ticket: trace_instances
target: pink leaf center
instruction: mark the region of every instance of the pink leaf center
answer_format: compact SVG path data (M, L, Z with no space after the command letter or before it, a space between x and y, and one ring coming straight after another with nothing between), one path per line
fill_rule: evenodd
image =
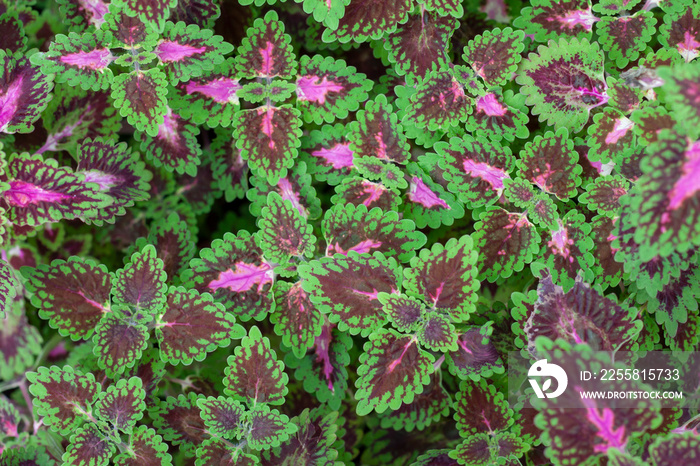
M85 68L93 70L102 70L108 66L115 58L107 48L97 49L86 52L82 51L62 56L58 59L63 63L80 68Z
M322 105L325 104L326 98L327 95L332 92L336 93L341 92L344 88L343 86L333 81L328 81L327 77L324 76L320 81L318 76L305 76L297 79L297 95L299 100L303 100L315 102Z
M265 284L273 282L273 270L269 263L263 263L259 265L244 263L246 262L239 262L235 264L235 268L222 271L217 279L211 281L208 286L210 289L215 290L221 288L226 288L232 291L240 293L250 290L257 284L257 291L261 292Z
M671 210L678 208L686 200L690 198L700 190L700 141L696 141L686 152L686 160L682 169L682 175L676 182L669 194L669 204L668 208Z
M634 123L626 117L623 117L616 120L612 131L606 136L605 141L606 144L614 144L618 142L622 137L624 137L628 130L634 126Z
M509 178L508 174L500 168L493 167L483 162L475 162L467 158L463 163L464 170L474 178L479 177L489 183L495 189L503 189L503 181L505 178Z
M411 181L409 191L407 196L410 201L420 204L428 209L438 206L445 209L450 210L451 208L445 201L441 199L418 177L414 176Z
M308 217L308 212L306 208L301 204L299 195L298 194L289 180L285 177L280 179L278 183L278 191L280 195L284 200L288 200L291 202L293 207L297 209L304 218Z
M594 445L594 452L604 453L611 448L625 449L626 443L624 425L614 429L614 415L611 409L606 407L601 414L593 400L582 398L582 402L586 406L587 412L586 418L598 429L597 436L603 439L606 443Z
M349 168L353 166L353 152L350 148L348 143L336 143L332 148L323 148L312 152L311 155L325 160L326 165L330 164L335 169Z
M477 104L477 110L483 112L489 116L502 116L506 114L508 110L505 106L501 105L496 98L495 94L489 93L478 99Z
M366 239L348 249L347 251L343 250L339 243L332 244L328 249L328 254L339 253L345 255L347 255L349 251L355 251L361 254L371 252L371 249L380 247L383 242Z
M187 44L183 44L173 41L164 41L157 45L155 53L162 62L177 62L195 55L204 53L206 51L206 47L194 47Z
M70 198L70 196L62 193L49 191L30 183L24 181L16 180L10 182L10 189L2 194L11 206L26 207L31 204L37 204L41 202L59 203L63 200Z
M188 95L192 94L196 92L202 94L218 103L223 104L231 103L236 104L240 101L235 93L243 87L239 85L237 80L229 78L220 78L207 82L203 82L191 81L187 83L185 90Z
M12 120L19 106L20 99L22 96L22 85L24 77L20 75L18 78L11 82L4 93L0 95L0 132L4 132ZM0 93L2 90L0 87Z

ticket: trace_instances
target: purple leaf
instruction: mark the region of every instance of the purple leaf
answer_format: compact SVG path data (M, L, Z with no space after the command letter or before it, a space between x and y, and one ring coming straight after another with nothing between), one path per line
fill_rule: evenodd
M60 435L67 435L81 424L82 420L87 418L89 407L97 398L100 392L100 385L96 383L94 375L90 373L85 375L69 366L61 368L54 366L49 367L41 366L36 371L27 373L27 378L31 383L28 391L35 397L33 401L36 414L43 417L43 423L49 426Z
M235 400L246 402L249 406L254 406L259 403L268 403L272 405L282 405L287 392L288 375L284 371L284 364L278 360L275 351L271 349L269 339L263 336L257 327L253 326L235 350L233 355L228 357L224 381L224 392Z
M335 189L336 193L331 200L334 205L347 203L357 206L364 205L371 209L375 207L379 208L383 211L397 210L400 203L400 199L397 190L388 188L380 182L376 183L356 176L345 178Z
M37 328L29 324L28 318L23 306L15 302L14 307L7 310L6 314L2 318L2 332L0 332L0 379L9 381L26 371L31 369L37 357L41 352L42 338Z
M557 42L552 41L546 46L538 46L538 54L531 53L520 65L516 82L521 85L521 92L527 95L526 103L532 107L531 113L539 116L540 121L545 121L556 129L567 128L576 133L587 123L591 109L605 104L609 100L603 69L604 56L596 42L591 43L586 39L562 39Z
M246 418L250 426L250 432L247 438L249 447L255 450L263 450L278 446L298 430L298 427L294 424L289 422L289 417L276 410L271 410L269 406L265 404L252 406L251 411L246 413Z
M659 42L669 48L676 49L687 63L700 55L700 5L690 2L678 4L678 6L675 10L664 15L664 24L659 27Z
M98 29L102 25L108 12L108 3L102 0L83 1L79 0L59 0L57 3L62 16L65 18L72 31L81 32L93 25Z
M520 272L526 263L532 262L533 256L538 253L541 239L534 226L524 214L512 213L498 207L494 207L481 214L480 219L476 224L472 238L479 253L477 268L482 276L493 282L500 277L507 278L514 272Z
M157 258L155 246L148 245L141 251L133 254L129 262L124 268L117 271L112 290L115 303L122 303L128 305L137 312L143 310L151 314L158 312L165 302L167 287L165 283L167 277L163 269L163 261Z
M76 431L70 438L70 443L62 457L64 464L80 465L87 464L102 465L107 465L116 450L116 446L114 442L110 437L103 435L96 424L87 424Z
M214 35L211 29L201 29L195 24L186 25L182 22L175 23L165 22L165 28L161 34L161 38L154 51L168 80L174 85L181 81L187 81L191 78L199 76L204 72L213 70L216 66L224 61L223 55L227 54L233 50L232 46L223 40L221 36Z
M573 288L566 293L560 286L554 284L550 275L540 280L537 291L538 299L534 305L534 309L523 328L528 346L533 351L535 347L535 341L540 335L554 340L559 338L575 344L587 343L593 348L600 351L611 351L640 332L642 324L637 318L638 312L635 308L629 308L624 304L619 304L614 296L604 297L599 289L586 284L577 279Z
M137 18L141 21L150 29L154 29L159 31L163 30L166 20L170 14L170 9L177 5L177 0L112 0L112 3L123 11L123 13L129 17Z
M303 280L302 287L309 295L312 301L323 314L330 314L329 319L332 323L339 322L339 329L354 335L359 333L366 337L373 329L382 325L387 320L377 295L382 292L394 293L399 290L400 276L394 259L384 257L381 253L375 252L372 256L351 251L345 256L337 254L333 257L324 257L299 266L298 273Z
M144 163L139 160L139 156L127 149L125 142L116 145L112 142L99 138L94 140L86 139L78 147L78 163L76 171L84 176L86 182L95 183L99 186L100 190L112 199L112 204L98 210L94 223L108 222L118 215L124 215L126 208L132 206L134 202L148 200L150 184L151 173L145 169Z
M248 29L246 38L243 39L242 45L238 48L235 61L236 65L236 72L238 77L253 78L262 77L269 78L276 77L288 79L292 77L296 70L297 65L291 44L291 37L284 33L284 24L280 21L276 12L272 9L262 18L256 18L253 27Z
M334 206L326 212L322 226L328 246L326 252L327 256L336 253L346 255L350 251L361 253L379 251L388 257L394 257L403 262L407 261L414 256L416 250L425 244L426 238L424 234L415 230L415 224L409 220L399 220L398 214L394 211L383 212L378 208L368 209L364 205L356 206L349 204Z
M401 294L397 294L379 293L378 299L382 305L382 309L386 312L391 324L399 331L405 333L411 333L417 329L417 325L422 318L425 312L425 306L422 302L415 298Z
M293 260L303 260L304 257L311 258L313 254L316 238L313 234L311 225L307 223L306 219L291 201L285 200L278 194L273 191L268 194L267 201L267 206L263 208L258 223L259 231L256 236L257 243L263 251L265 257L269 260L283 264Z
M240 402L219 396L218 398L210 397L198 400L197 404L201 411L201 416L210 433L228 439L233 439L240 436L245 407Z
M233 69L234 65L233 59L229 59L214 67L212 71L205 72L202 76L177 84L168 99L168 105L185 119L197 124L206 123L210 128L219 126L226 127L230 126L239 107L239 98L236 92L242 89L238 79L234 75Z
M478 382L467 380L461 382L459 391L456 396L454 418L461 436L467 436L480 433L492 434L505 431L513 424L513 412L509 407L502 393L498 392L495 386L483 379Z
M468 115L472 110L472 98L465 93L465 88L452 72L433 69L415 85L416 92L410 96L410 105L403 118L404 122L412 124L420 128L427 128L430 132L456 125L466 120Z
M178 452L187 457L194 457L196 449L206 437L206 426L200 415L200 410L197 404L204 396L191 392L187 395L180 394L177 398L169 396L165 401L161 401L151 409L149 414L153 420L153 424L157 432L171 445L178 446Z
M325 125L319 130L312 130L308 136L304 135L302 139L302 157L309 167L309 173L313 174L315 179L326 182L331 185L337 185L350 174L353 167L354 154L347 139L346 127L340 123L333 126Z
M116 58L109 49L111 34L98 30L94 33L86 33L82 36L72 31L68 36L61 34L56 35L50 45L48 52L32 55L32 63L41 67L41 71L47 75L56 73L56 83L66 82L69 86L79 86L84 89L95 91L108 88L113 80L113 74L109 66Z
M415 339L409 336L402 336L393 330L379 329L371 334L359 359L360 364L357 374L355 398L359 401L356 408L358 415L363 416L374 410L378 413L382 413L388 409L394 410L399 409L402 403L412 403L415 397L423 392L425 386L430 385L430 374L433 370L434 357L419 348Z
M506 28L502 30L498 29L487 31L471 40L464 50L463 58L484 81L490 87L502 85L511 80L514 73L522 57L524 35L522 31L515 31L511 28Z
M529 120L525 103L525 96L521 94L514 94L510 89L501 96L492 92L486 93L476 99L474 111L467 119L467 130L474 134L485 134L489 139L499 141L504 139L512 142L515 138L526 139L529 135L529 131L526 125Z
M191 364L194 360L201 361L211 352L220 347L225 347L229 345L232 339L238 339L244 337L244 329L236 323L232 314L226 312L222 304L214 303L210 294L199 295L195 290L186 291L183 287L170 287L167 294L167 300L165 304L165 311L156 321L156 336L159 341L161 360L174 364L181 363L185 365Z
M406 23L399 26L397 30L386 37L385 47L388 52L388 58L394 65L395 72L400 75L408 74L420 78L424 77L430 70L435 69L447 61L446 49L451 35L458 23L454 17L443 15L438 12L424 11L422 8L418 14L411 15Z
M108 376L116 378L127 369L133 367L141 358L142 353L148 346L149 333L146 325L141 324L138 315L133 316L128 308L114 305L111 313L104 316L97 325L92 339L95 345L94 352L100 368L105 370Z
M593 244L592 253L594 257L595 263L593 267L593 272L596 277L597 282L604 289L607 285L616 286L622 278L623 272L623 263L615 261L614 257L617 250L612 247L612 242L615 238L613 232L615 225L615 219L605 216L600 215L593 218L591 222Z
M368 92L371 88L371 81L367 79L363 73L358 73L355 67L347 65L344 60L336 60L331 57L325 57L318 55L310 57L303 55L300 62L300 70L296 80L297 106L306 122L320 124L324 122L329 123L337 118L341 119L346 118L349 112L354 112L359 108L359 104L367 100Z
M457 333L454 326L451 322L449 317L438 312L435 311L426 313L420 328L416 334L419 343L426 348L433 351L440 351L444 352L457 350Z
M509 173L513 170L515 164L510 148L480 137L474 138L468 135L461 138L453 137L447 142L436 143L434 148L439 157L438 161L440 168L444 170L444 178L449 182L448 187L449 191L456 194L460 200L472 208L493 203L501 196L504 187L503 180L510 177Z
M557 39L561 37L572 37L590 38L593 24L600 19L592 14L590 2L586 0L538 0L531 3L533 6L522 9L520 17L513 21L513 25L524 30L525 34L532 35L537 42L545 42L550 39Z
M625 68L630 61L636 61L656 32L655 25L657 21L650 11L641 10L630 16L626 15L617 18L609 17L603 17L597 25L596 29L598 40L610 61L615 60L618 68Z
M392 428L398 430L405 430L409 432L415 429L421 430L449 414L452 403L450 396L447 391L443 388L440 375L436 372L430 376L430 383L423 390L421 394L416 396L412 402L408 404L403 404L398 410L387 412L380 416L382 428Z
M0 39L0 50L4 49L11 53L15 53L24 50L26 47L27 39L22 22L18 18L17 12L8 11L8 12L0 15L0 29L3 30L3 35Z
M276 334L282 337L282 342L291 348L295 355L300 358L304 356L307 350L313 346L317 337L321 335L323 320L322 315L310 299L308 293L303 290L301 282L291 284L287 282L279 282L275 287L275 298L276 306L275 311L270 317L271 323L275 324L274 330Z
M483 377L487 377L495 373L503 372L504 369L497 350L493 343L490 341L493 328L491 324L486 324L480 327L471 328L457 337L458 350L447 353L446 359L450 373L464 380L469 378L476 381Z
M146 394L143 388L141 379L137 377L131 378L118 380L115 384L108 387L105 391L101 393L95 405L95 413L101 420L109 422L111 425L125 433L130 433L137 423L143 416L143 410L147 407L144 401Z
M579 197L579 202L586 204L589 209L598 213L598 214L613 218L617 215L621 207L620 198L627 193L629 186L629 182L621 176L617 175L613 176L610 175L597 178L584 188L586 192Z
M172 457L168 452L168 445L164 443L162 437L156 434L155 430L145 425L141 425L132 430L130 439L131 448L115 457L114 460L116 466L170 466Z
M118 75L113 82L111 95L114 100L114 106L119 109L122 117L126 117L128 122L138 130L146 132L149 136L154 137L158 136L164 123L164 118L168 110L167 102L165 97L167 92L165 75L156 67L145 71L139 70Z
M274 276L272 266L262 259L262 250L255 245L253 237L245 231L239 231L238 237L228 233L221 239L213 240L211 249L201 249L199 258L193 259L190 263L191 270L183 278L183 282L195 288L202 293L206 292L211 293L215 301L222 303L227 310L245 322L254 317L259 320L273 309L274 303L271 291Z
M409 156L409 145L401 129L397 115L392 109L392 105L388 103L385 95L379 95L375 100L366 103L364 109L357 112L357 121L348 125L348 139L354 158L367 157L374 157L399 164L405 164Z
M467 234L459 239L452 238L444 246L436 242L430 250L426 249L421 250L419 256L411 260L411 268L404 269L404 285L406 294L423 299L430 307L439 309L447 312L452 320L456 322L462 322L468 320L469 314L475 310L475 304L478 297L476 292L479 288L475 264L477 260L477 254L473 247L471 238Z
M650 447L650 456L656 466L667 464L679 463L687 461L692 461L692 458L697 456L697 453L700 448L700 443L696 435L692 432L686 432L678 433L672 432L665 436L658 436Z
M28 133L33 131L33 124L39 117L41 113L46 107L50 99L50 93L53 87L53 74L45 74L40 71L39 66L32 64L31 59L36 52L18 53L9 56L5 50L0 50L0 75L2 79L0 83L0 133Z
M51 327L57 329L62 336L69 336L74 340L90 338L96 325L109 310L109 295L111 288L111 276L106 267L89 260L72 257L68 261L56 260L49 265L41 264L36 270L24 269L23 273L27 279L26 284L27 289L32 295L32 304L39 309L39 316L44 319L48 319Z
M236 143L231 137L230 131L222 128L216 128L216 137L210 147L213 161L211 167L213 177L221 191L224 191L225 198L227 202L231 202L235 199L244 198L248 189L248 165L243 159L241 153L242 151L236 147Z
M139 131L135 135L135 139L141 142L140 148L153 163L157 167L162 167L171 172L175 171L179 174L187 174L193 177L196 175L202 152L197 139L199 128L191 122L184 119L170 108L166 106L163 122L159 124L155 136L151 136L148 132L143 133Z
M338 28L334 30L326 29L323 34L323 42L329 42L338 41L343 44L350 41L359 42L364 42L370 39L378 39L385 34L395 32L397 25L405 22L412 8L412 3L408 0L389 0L378 6L366 0L351 0L345 9L345 14L340 19Z
M568 136L567 129L561 129L554 133L550 131L527 142L524 148L520 153L520 158L517 163L519 175L529 180L545 192L553 194L563 201L577 194L577 187L581 184L580 175L582 168L577 164L578 156L574 149L574 143Z
M178 0L177 5L171 12L170 21L176 22L183 21L188 24L195 24L202 28L207 28L212 29L214 26L214 22L221 14L220 7L218 3L211 0Z
M300 143L301 127L300 110L286 106L276 107L264 106L250 110L241 110L236 116L234 137L237 141L237 147L242 151L242 155L254 172L260 176L266 178L270 184L276 184L279 180L287 175L288 169L292 167Z
M10 157L7 171L4 175L0 172L0 182L6 181L10 186L0 199L0 206L7 210L7 218L18 226L33 226L49 222L54 222L64 219L82 218L89 219L96 217L100 209L110 204L109 199L95 191L96 184L87 184L83 175L71 172L67 167L59 167L56 161L52 159L43 160L41 156L31 156L24 154L19 156L15 155Z

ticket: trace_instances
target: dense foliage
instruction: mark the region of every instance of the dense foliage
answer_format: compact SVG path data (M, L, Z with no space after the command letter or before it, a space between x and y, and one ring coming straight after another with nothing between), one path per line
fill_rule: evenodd
M301 0L0 0L0 466L33 465L535 465L690 465L700 458L697 404L668 408L653 400L623 409L610 400L579 400L579 410L531 403L527 387L508 387L508 352L517 352L533 361L560 353L572 365L613 363L593 351L699 350L700 330L700 2L687 0ZM700 391L697 369L684 374L690 394Z

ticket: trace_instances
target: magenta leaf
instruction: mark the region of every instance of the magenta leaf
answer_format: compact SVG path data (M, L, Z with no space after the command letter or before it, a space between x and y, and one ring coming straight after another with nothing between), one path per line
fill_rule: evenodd
M95 380L94 375L90 373L86 374L76 371L70 366L59 367L55 366L48 367L40 366L36 372L27 372L27 378L31 384L28 391L34 396L33 403L37 415L43 416L43 422L61 435L67 435L88 418L89 407L98 397L101 387Z
M93 33L88 32L82 35L71 32L68 36L61 34L56 35L50 45L48 52L33 55L31 59L32 63L40 67L44 75L56 74L56 83L66 83L71 86L79 86L84 89L96 91L102 89L107 89L113 81L113 74L109 66L116 58L110 51L111 33L98 30Z
M358 73L355 67L347 65L344 60L336 60L331 57L324 57L318 54L311 57L304 55L300 61L300 68L296 81L297 106L306 122L315 122L316 124L329 123L338 118L342 119L347 117L348 113L356 111L361 103L367 100L368 92L371 88L371 81L362 73Z
M354 396L358 401L356 409L359 416L367 415L374 410L378 413L382 413L388 409L394 410L399 409L402 404L413 402L415 397L423 392L425 386L430 385L430 374L433 370L434 357L419 348L415 339L410 336L403 336L393 330L379 329L371 334L359 359L360 365L357 370L358 378L355 384L357 388Z
M392 109L392 105L388 103L385 95L380 95L373 100L365 103L364 109L357 112L357 121L348 125L348 139L354 158L365 157L374 157L399 164L405 164L409 156L409 145L401 129L397 115Z
M28 133L33 131L33 125L47 105L50 99L50 93L53 87L53 74L45 74L40 71L40 67L32 63L36 51L25 53L19 52L13 55L4 50L0 50L0 133Z
M594 162L603 162L611 160L616 160L627 153L635 145L636 141L635 133L637 129L634 122L625 116L620 115L618 111L611 109L606 109L603 113L599 114L594 117L594 124L588 128L588 132L589 136L587 142L590 149L587 155L590 160ZM644 131L641 127L639 130Z
M345 255L337 254L332 257L324 257L299 266L297 270L302 280L303 289L308 293L312 301L322 313L329 314L329 320L333 323L338 323L340 331L366 336L386 321L386 316L377 295L382 292L393 293L398 291L401 277L394 259L385 257L377 251L372 255L350 251Z
M186 25L182 22L174 23L167 21L160 39L154 51L168 80L173 84L199 76L204 72L213 70L215 66L225 61L223 55L227 54L233 50L232 46L223 40L221 36L214 35L211 29L201 29L195 24Z
M126 117L128 122L140 131L145 131L150 137L155 137L160 133L160 128L164 123L164 118L168 110L165 96L167 92L165 74L156 68L144 71L139 70L128 73L121 74L114 78L111 95L114 100L115 107L119 109L122 117Z
M242 339L241 344L227 360L227 366L225 370L224 391L235 400L243 401L250 406L254 406L259 403L268 403L272 405L282 405L288 391L287 384L289 379L284 370L284 363L278 360L275 352L270 346L270 341L267 337L263 337L259 329L254 325L249 331L247 336Z
M168 105L185 119L196 124L206 123L209 127L221 126L226 127L230 126L239 107L239 99L237 92L242 88L233 70L234 64L233 59L228 59L222 63L215 66L213 70L205 72L201 76L176 85L168 98Z
M434 181L422 168L410 162L407 172L411 175L407 191L403 197L404 216L413 220L418 228L424 228L428 226L432 228L437 228L441 225L451 225L455 220L463 217L464 209L461 203L457 201L456 196L446 191L445 187ZM396 208L395 207L381 207L385 210Z
M30 156L26 154L16 155L10 157L6 174L0 173L0 182L7 182L9 187L0 199L0 206L6 209L7 218L15 224L21 226L33 226L49 222L55 222L65 218L70 219L76 218L91 219L97 217L100 209L110 204L109 199L97 191L98 184L88 183L83 174L73 173L66 167L59 167L56 161L52 159L43 160L40 155Z
M272 9L262 18L256 18L252 28L248 29L246 38L243 39L242 45L238 48L235 61L237 77L254 78L261 77L270 78L274 77L285 78L291 78L296 71L297 65L291 44L291 37L284 33L284 24L280 21L276 12Z
M3 396L0 399L0 435L5 438L10 437L17 437L18 433L18 427L20 420L19 414L13 403Z
M503 180L509 178L515 164L511 151L507 146L479 137L475 138L468 135L461 138L455 137L450 138L449 143L443 141L436 143L434 148L439 157L438 162L440 168L444 170L444 178L449 183L447 187L449 191L457 195L459 200L473 208L493 203L501 196L504 187Z
M262 259L262 251L254 242L254 238L246 231L239 231L237 237L228 232L223 239L213 240L211 249L202 249L199 254L200 258L193 259L190 263L191 270L183 277L183 282L203 293L209 293L230 312L243 321L247 321L254 317L259 320L273 309L274 303L271 290L274 275L272 266Z
M291 348L294 354L301 359L308 349L313 347L317 337L321 335L323 320L322 315L310 299L308 293L303 290L301 282L291 284L287 282L279 282L275 287L275 298L276 306L275 311L270 317L271 323L275 324L274 330L277 335L281 336L284 344Z
M508 277L514 272L519 272L525 264L531 262L534 255L538 253L541 239L534 226L528 219L525 214L512 213L498 207L494 207L481 214L480 219L476 224L472 238L479 253L477 268L480 272L479 277L484 277L492 282L501 277Z
M476 266L477 254L473 247L471 238L467 234L459 239L452 238L444 246L436 242L430 250L426 249L421 250L418 257L414 257L411 261L411 268L404 269L404 285L406 294L420 298L431 307L448 312L450 317L453 321L460 322L468 320L470 313L474 311L479 285Z
M152 174L145 169L144 163L140 161L139 156L128 149L125 143L118 144L101 138L93 139L85 139L78 147L78 162L76 172L82 174L87 182L98 184L100 190L112 200L111 204L98 210L96 217L92 222L100 224L104 221L110 222L117 216L125 214L125 208L130 207L137 201L143 201L148 199L149 183Z
M592 348L601 351L611 351L627 340L638 334L642 326L641 321L637 320L638 311L634 308L630 308L625 304L619 304L614 296L603 296L598 287L588 285L577 279L572 289L565 293L561 286L553 284L551 276L546 276L540 280L537 290L538 297L533 310L523 327L525 339L529 348L534 349L536 339L542 335L553 340L560 338L573 344L586 343Z
M407 19L413 5L409 0L388 0L380 5L376 5L366 0L351 0L345 9L345 14L340 19L338 28L334 30L326 29L323 34L323 41L330 42L337 40L341 43L346 43L350 41L359 42L364 42L370 39L378 39L385 34L394 32L399 24L403 24Z
M164 401L159 401L149 412L156 430L170 445L177 446L180 453L187 457L193 457L197 448L207 436L205 423L200 415L199 400L205 399L204 395L198 395L190 391L187 395L181 394L176 398L170 396Z
M41 264L35 269L23 269L22 273L27 278L25 285L32 296L32 303L39 311L39 316L44 319L48 319L51 327L57 329L62 336L69 336L74 340L90 338L95 327L105 313L110 311L109 295L111 288L111 276L106 267L89 260L85 260L72 256L68 261L59 260L53 261L51 265Z
M574 148L574 142L569 138L567 129L560 129L556 133L548 132L541 136L537 136L532 140L527 142L524 148L520 153L520 158L517 163L519 175L529 180L545 192L553 194L564 201L577 194L577 188L581 182L580 175L582 168L577 164L578 155Z
M363 205L355 206L351 204L334 206L326 212L322 226L327 245L326 255L331 255L335 253L347 255L350 250L362 253L378 251L389 257L395 257L400 261L405 262L415 255L415 250L425 244L426 238L424 234L415 230L415 224L409 220L399 220L398 214L394 211L384 212L378 208L368 209Z
M313 174L315 179L326 182L331 185L337 185L350 174L353 167L354 154L347 139L346 127L340 123L333 126L325 125L319 130L312 130L309 135L302 136L302 150L301 157L309 167L309 173Z
M499 141L504 139L512 142L515 138L526 139L529 135L529 131L526 125L529 120L525 103L525 96L521 94L515 94L510 89L501 96L493 92L489 92L477 98L475 102L475 107L472 114L468 116L466 128L472 133L483 134L489 137L489 139Z
M280 178L285 177L298 153L297 149L300 145L301 127L302 123L299 110L286 106L276 107L265 106L250 110L242 110L236 115L234 123L234 137L244 159L255 173L267 179L270 184L277 184Z
M405 24L401 24L396 31L388 35L384 46L388 52L388 58L394 65L395 72L400 75L406 74L421 78L433 69L437 69L440 65L447 62L448 58L445 52L451 35L458 24L455 18L432 11L425 11L421 9L418 13L410 16Z
M307 168L305 163L300 161L295 163L291 170L275 184L271 185L264 177L253 175L250 180L251 186L245 195L251 202L250 209L251 215L260 216L262 208L266 206L268 193L275 191L285 201L289 201L302 216L310 220L319 218L321 214L320 200L316 197L316 191L312 184L312 177L306 172Z
M158 125L156 133L153 137L149 132L136 132L135 139L141 142L140 148L145 153L147 158L157 167L162 167L170 172L174 171L181 175L186 173L194 178L202 155L202 151L197 140L199 129L196 125L186 120L166 106L162 123Z
M167 294L167 300L165 304L165 311L156 321L156 336L160 345L161 359L172 364L181 363L185 365L191 364L194 360L201 361L211 352L220 347L225 347L229 345L232 339L238 339L244 337L244 329L236 323L232 314L226 312L223 305L214 302L210 294L201 294L193 290L186 290L182 287L170 287Z

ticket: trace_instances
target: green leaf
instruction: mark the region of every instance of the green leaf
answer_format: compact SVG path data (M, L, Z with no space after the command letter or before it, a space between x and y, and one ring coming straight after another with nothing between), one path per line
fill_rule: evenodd
M164 443L162 437L156 434L155 430L145 425L141 425L133 429L130 439L130 444L126 450L114 458L114 464L117 466L172 466L172 458L168 451L168 444Z
M210 434L228 439L240 438L243 433L242 429L243 425L245 408L243 404L235 400L221 396L216 398L211 396L204 399L198 399L197 404L201 411L201 416Z
M255 450L264 450L279 446L283 442L298 430L297 426L289 421L289 417L276 410L271 410L269 406L265 404L260 404L253 407L245 416L249 425L250 432L247 437L248 445Z
M354 397L358 400L357 409L357 415L364 416L375 410L379 414L389 409L396 410L404 403L411 403L415 396L423 392L423 388L430 383L430 375L433 371L434 356L418 348L415 339L409 336L404 336L393 330L379 329L371 334L364 346L364 350L359 359L360 365L357 371L358 377L355 384L357 389Z
M149 333L146 325L139 323L132 318L128 309L115 306L112 313L105 315L98 324L92 339L94 345L94 353L98 358L99 367L105 370L109 376L113 377L122 373L128 368L133 367L140 358L142 353L148 346Z
M144 132L153 137L158 135L160 126L164 124L164 118L167 112L166 90L166 75L157 68L153 68L149 70L142 70L121 74L114 78L111 95L114 100L114 106L119 109L122 117L126 117L128 122L140 131Z
M260 230L256 236L257 243L263 251L267 259L283 264L289 262L291 258L300 259L313 257L314 245L317 239L313 234L312 227L298 209L294 207L291 201L283 199L278 193L273 191L268 194L267 201L267 206L262 209L261 216L258 221L258 226Z
M76 433L70 437L70 443L62 457L63 465L68 466L107 466L116 449L116 445L112 439L104 435L95 424L88 424L78 429Z
M161 308L165 302L166 282L167 276L163 268L163 261L157 257L156 248L148 244L142 251L133 254L129 262L124 268L117 271L112 288L112 293L115 303L126 304L137 313L143 311L148 315L155 315ZM144 318L147 324L150 319Z

